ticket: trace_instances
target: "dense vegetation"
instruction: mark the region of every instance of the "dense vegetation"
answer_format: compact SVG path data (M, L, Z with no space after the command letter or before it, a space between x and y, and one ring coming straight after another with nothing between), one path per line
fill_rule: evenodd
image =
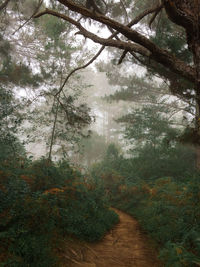
M71 59L73 53L77 53L78 46L69 45L69 38L65 38L70 32L70 26L51 17L43 20L38 24L31 23L26 25L24 34L19 30L21 21L16 20L16 16L20 15L23 23L27 20L23 3L13 1L8 8L2 11L1 30L0 58L2 63L0 67L0 266L49 266L59 266L59 249L65 247L65 240L76 238L80 240L91 242L101 239L106 232L118 221L118 216L109 208L108 201L100 184L91 181L69 162L69 158L66 157L68 151L74 152L79 139L87 135L87 129L83 130L92 120L87 105L78 99L80 95L80 89L87 87L81 81L80 77L76 77L68 86L66 93L56 97L55 93L64 80L65 70L75 63ZM46 143L46 152L43 157L37 160L32 160L32 156L26 154L25 145L32 141L41 142ZM56 162L52 162L53 152L63 159ZM31 11L38 5L37 1L31 1L34 6L30 6ZM36 33L40 41L36 45L34 41ZM39 66L37 74L32 73L36 70L35 63ZM17 37L13 31L13 25L17 30ZM29 47L30 43L34 44L34 49ZM20 46L16 39L20 38ZM30 2L26 2L29 8Z
M85 9L83 1L39 0L5 0L0 5L1 22L0 27L0 214L0 266L59 266L59 249L68 239L92 242L99 240L118 220L118 216L109 208L112 206L120 208L138 219L144 231L150 235L155 242L165 266L200 266L200 187L199 183L200 93L200 69L198 9L198 1L164 1L153 0L150 7L149 1L90 1L93 5L93 11ZM111 57L112 64L106 60L97 63L96 69L105 72L114 89L112 95L104 97L107 101L129 101L122 105L118 102L113 110L96 100L95 91L91 102L95 103L98 115L103 116L104 137L98 134L91 135L89 126L94 120L92 113L82 94L84 90L90 87L89 81L85 82L80 75L73 75L76 71L84 68L92 63L107 46L122 49L122 53L117 50L109 50L108 61ZM46 150L42 158L35 160L28 156L24 146L32 142L44 144ZM110 38L97 38L102 29L95 21L99 22L113 31L118 31ZM94 57L93 50L87 46L87 38L104 45ZM83 173L77 168L78 164L90 169ZM135 67L144 74L143 78L136 75ZM112 120L118 112L125 115ZM76 157L76 167L69 161ZM96 33L91 34L88 30L97 28ZM123 27L129 22L135 27ZM110 140L115 140L118 144L108 144ZM100 7L105 15L99 14ZM76 154L83 147L82 154ZM123 62L125 68L118 67Z
M1 266L58 266L57 250L64 240L75 237L84 240L92 242L100 239L118 220L117 215L109 208L107 200L101 187L97 184L91 183L78 171L71 167L66 160L55 164L49 160L43 159L33 162L27 159L21 146L16 141L12 143L12 147L1 143L0 166L0 256ZM18 147L14 156L12 149ZM4 151L2 154L2 147ZM8 153L10 149L12 152ZM5 148L7 153L5 154Z
M144 231L151 236L160 252L160 257L165 266L195 266L199 264L200 258L200 245L199 241L200 229L200 197L199 193L200 187L199 182L200 174L195 170L194 161L195 156L194 151L191 147L180 144L179 139L180 130L170 126L168 122L163 119L156 113L150 113L153 107L147 108L145 108L130 115L136 119L134 127L130 120L126 129L126 136L130 141L134 139L134 146L131 150L128 158L124 158L114 144L110 145L103 160L97 164L93 165L91 172L92 176L96 179L104 182L104 186L109 197L112 205L132 215L138 219ZM137 118L143 116L143 120L140 120L140 128L137 125ZM140 129L145 134L141 143ZM146 128L151 129L149 132L143 130ZM128 117L119 119L122 121ZM137 140L139 143L137 147Z

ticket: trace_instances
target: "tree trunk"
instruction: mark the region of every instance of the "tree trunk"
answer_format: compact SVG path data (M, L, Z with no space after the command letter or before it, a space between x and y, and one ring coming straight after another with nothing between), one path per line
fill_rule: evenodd
M196 129L195 128L198 137L196 145L196 167L199 171L200 169L200 84L197 84L196 87L196 112L195 123L195 127Z
M194 63L196 70L196 112L195 125L196 131L198 138L196 146L196 166L199 171L200 169L200 38L199 33L197 33L197 37L192 46L192 50L194 59Z

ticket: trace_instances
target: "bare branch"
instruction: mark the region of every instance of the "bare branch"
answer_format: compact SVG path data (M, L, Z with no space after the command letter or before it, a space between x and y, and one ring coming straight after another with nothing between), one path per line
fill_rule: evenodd
M105 48L107 46L103 45L96 54L89 62L84 65L80 67L78 67L71 71L66 78L59 90L55 95L56 98L61 92L69 79L73 74L79 70L83 69L87 67L95 61L99 56ZM126 55L128 51L126 50L125 50L122 55L118 63L118 64L122 64L121 63ZM107 39L112 39L112 38L117 36L118 32L112 32L112 35ZM127 25L129 27L135 23L134 20ZM150 13L155 11L155 8L151 10L153 10L154 11L149 11ZM124 3L120 1L123 5L125 10L125 8ZM79 18L78 23L80 20ZM37 17L36 15L35 18ZM128 15L127 18L128 20ZM118 38L117 40L119 40ZM144 14L143 15L144 17Z
M120 65L124 59L126 55L128 52L127 50L124 50L118 62L118 65Z
M187 16L185 16L184 12L179 12L181 11L177 9L175 1L170 1L162 0L163 4L164 4L165 10L171 21L175 22L174 23L183 27L188 31L192 31L190 30L193 29L194 25L193 24L193 20L191 16L187 14Z
M55 95L55 97L59 97L58 96L61 92L69 79L76 71L83 69L87 67L95 61L99 56L105 48L107 46L102 46L93 58L88 62L82 66L80 67L78 67L71 71L66 78L59 90ZM117 36L118 32L113 32L111 36L107 39L112 39L112 38ZM34 18L38 17L39 13L38 15ZM42 16L43 14L40 13ZM78 23L80 20L79 18Z
M56 98L61 92L69 79L76 71L80 70L85 68L94 62L101 53L104 50L105 46L102 46L94 57L88 62L84 65L76 68L71 71L66 78L61 86L59 90L55 95Z
M149 23L149 27L151 28L152 23L153 23L157 16L160 12L162 9L164 5L162 3L159 7L158 5L157 11L156 9L155 12L152 17Z
M161 5L153 7L153 8L145 10L144 12L140 14L134 19L129 23L129 27L130 27L136 24L140 21L146 16L155 12L159 9L160 9L164 6L163 5L162 3Z

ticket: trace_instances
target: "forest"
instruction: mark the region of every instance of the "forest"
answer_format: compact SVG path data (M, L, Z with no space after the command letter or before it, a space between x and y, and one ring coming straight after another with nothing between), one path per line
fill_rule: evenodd
M0 0L0 267L54 267L59 266L80 267L191 267L200 266L200 59L200 0L41 0Z

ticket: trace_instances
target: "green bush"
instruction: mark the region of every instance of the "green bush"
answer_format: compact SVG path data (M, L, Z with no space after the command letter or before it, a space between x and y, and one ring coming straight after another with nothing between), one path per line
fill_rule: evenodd
M194 156L193 151L186 148L178 144L168 147L167 148L163 142L155 148L147 146L139 148L135 157L125 159L121 157L116 157L111 161L104 159L93 167L91 171L92 175L103 183L105 188L109 188L109 194L111 205L125 211L136 218L145 232L149 234L155 242L160 251L160 257L166 266L195 266L200 263L200 185L199 181L200 177L199 173L195 171L193 164Z
M148 184L143 182L135 187L130 195L131 188L128 187L115 198L113 204L137 218L143 228L157 243L160 248L160 256L166 266L196 266L196 262L200 263L200 193L199 176L195 177L192 177L186 181L179 182L170 178L165 178L159 179L152 183Z
M48 266L58 266L57 256L55 252L60 241L65 237L74 237L88 241L94 241L98 240L118 221L118 217L113 211L108 209L108 204L102 188L92 184L86 183L83 176L66 162L60 162L56 165L49 161L43 159L33 162L27 162L22 168L20 160L12 160L0 162L0 258L1 266L39 266L43 267Z

